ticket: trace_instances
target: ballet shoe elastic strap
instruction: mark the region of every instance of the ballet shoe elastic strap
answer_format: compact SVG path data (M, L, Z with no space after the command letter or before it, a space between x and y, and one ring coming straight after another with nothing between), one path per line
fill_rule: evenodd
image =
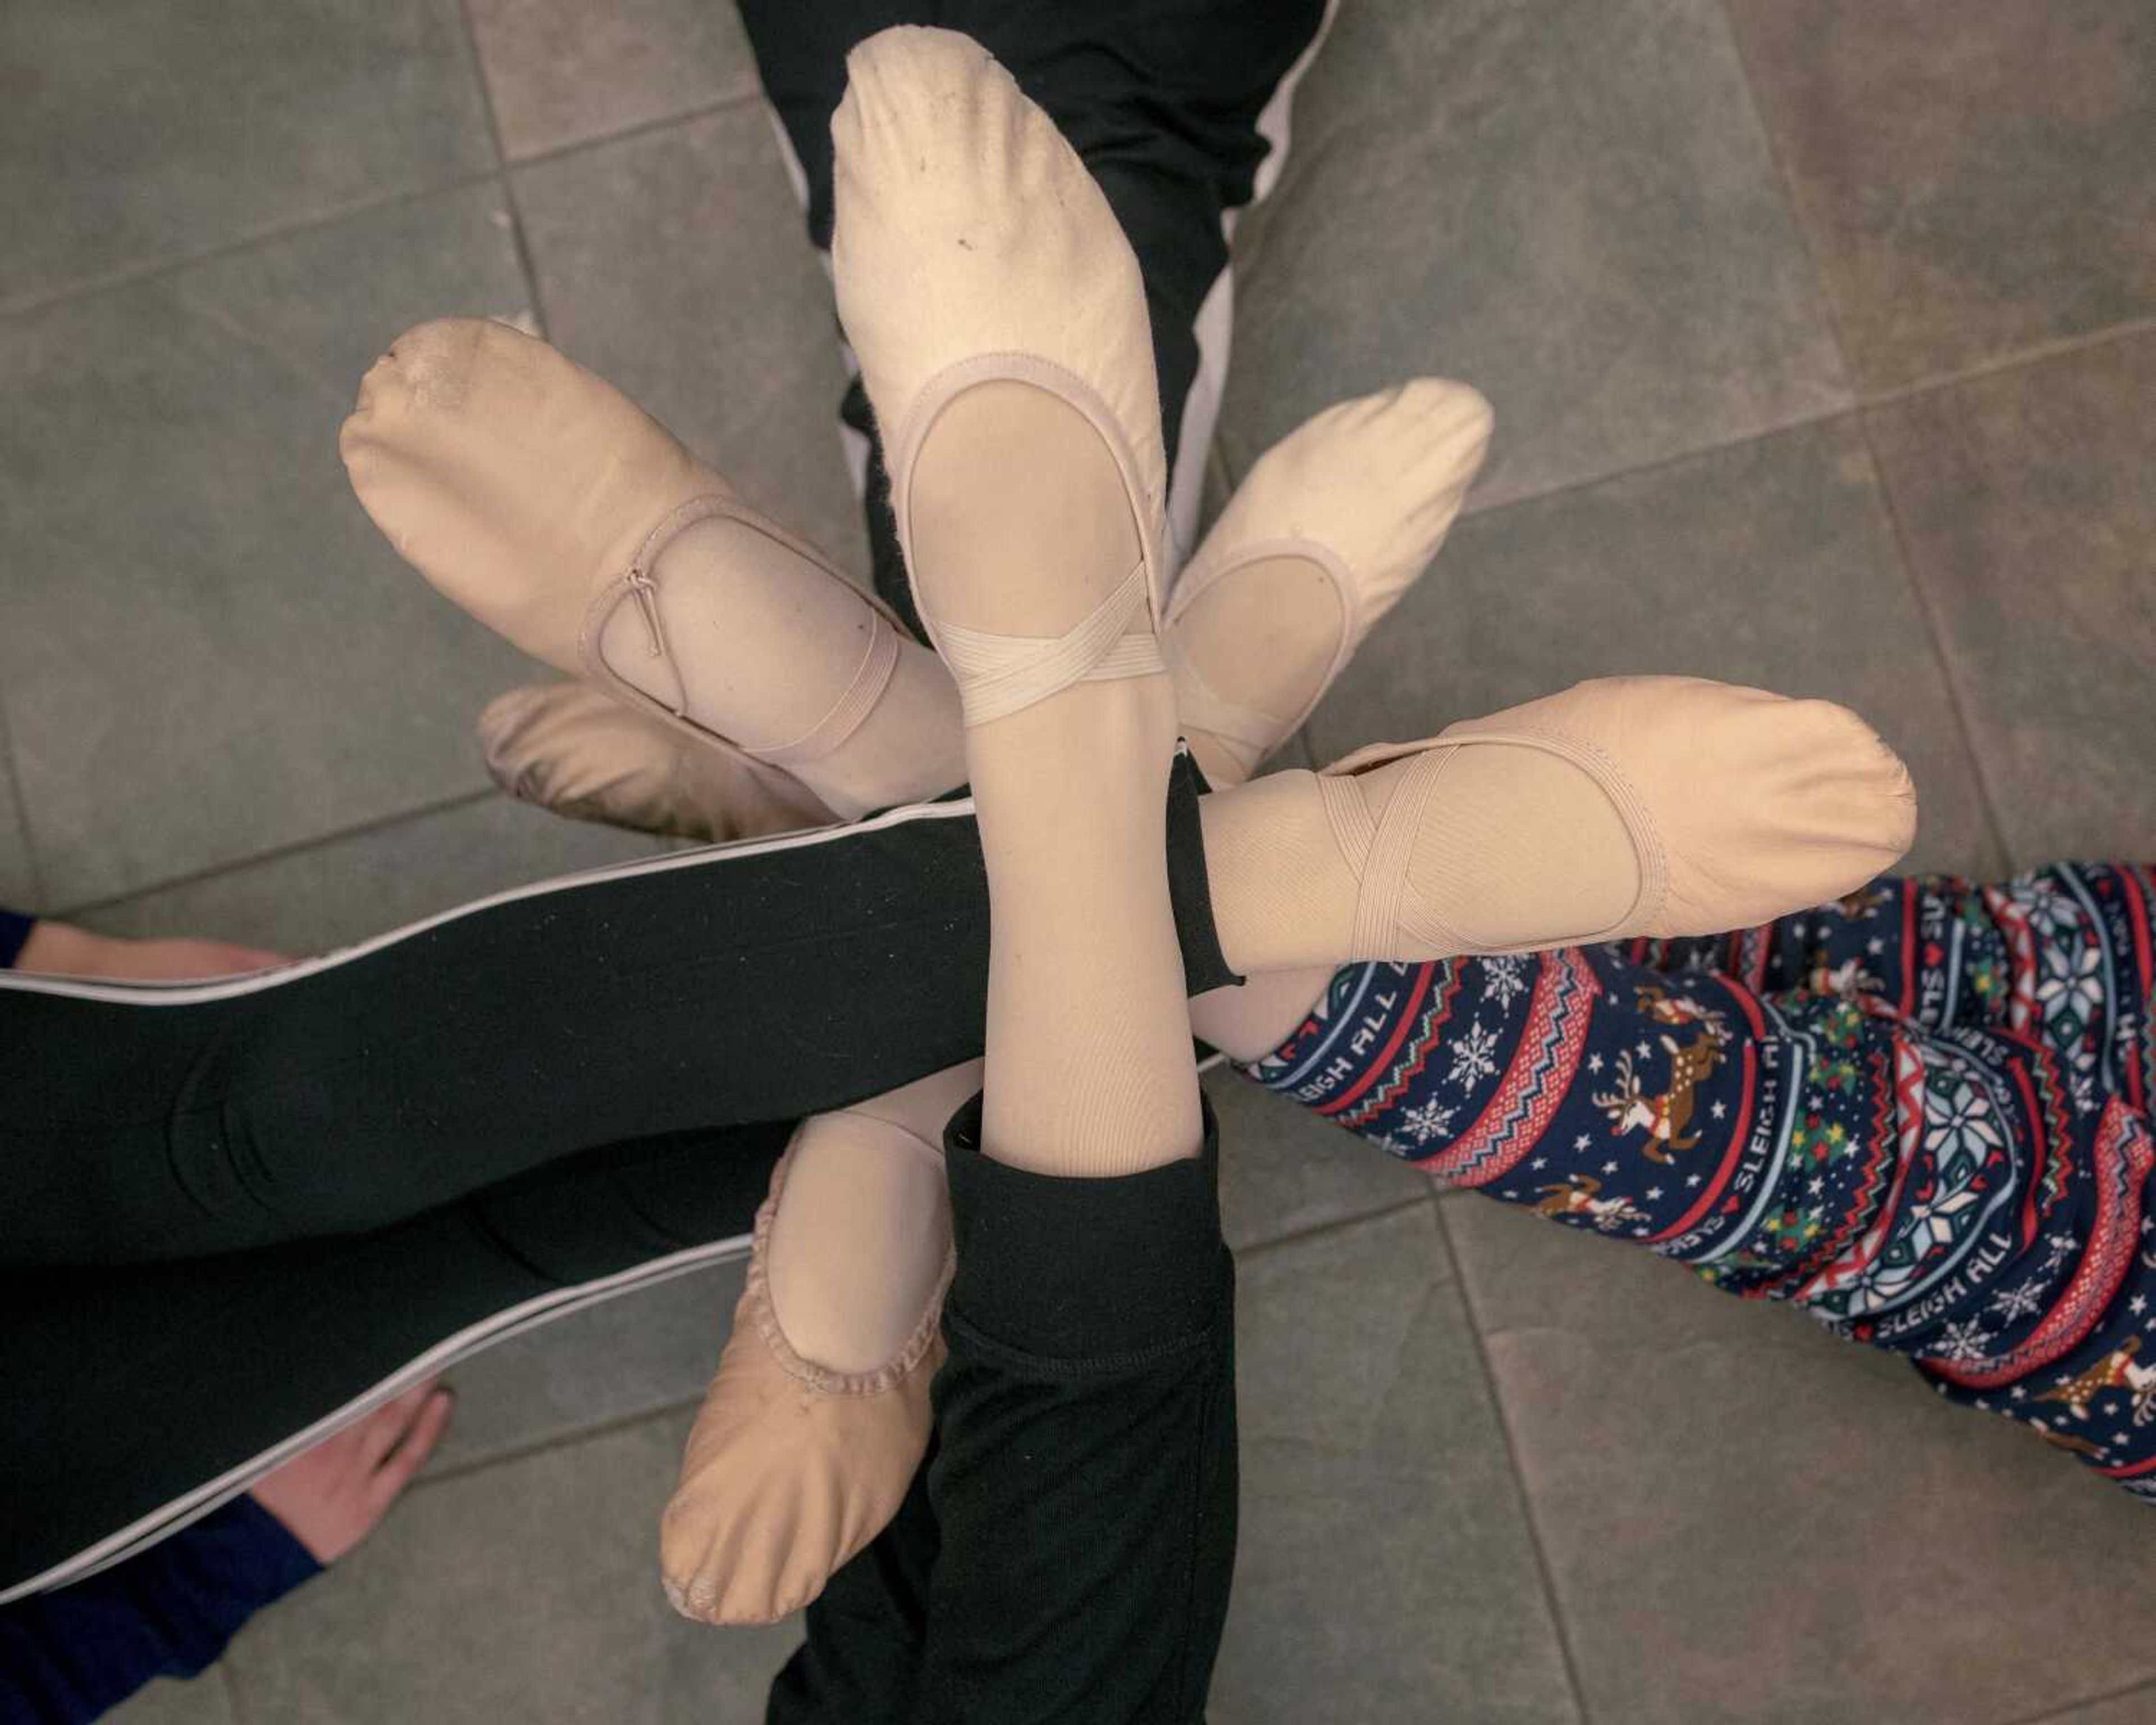
M660 715L677 726L737 756L778 767L821 760L847 741L867 718L895 674L901 653L897 620L878 599L829 565L814 548L733 497L710 494L690 499L668 513L646 536L626 572L599 590L588 609L582 629L581 655L591 679L634 708ZM711 730L688 715L685 685L659 614L656 563L667 547L687 527L714 517L733 521L773 541L814 570L860 598L870 612L870 627L863 659L844 691L817 723L795 738L772 746L747 746ZM600 647L607 622L622 603L636 603L648 636L649 656L665 661L676 691L672 701L660 701L620 675L605 660Z
M1150 625L1147 570L1142 559L1097 608L1070 630L1056 637L1014 636L969 629L938 619L933 625L937 642L957 683L965 725L973 727L1028 707L1080 681L1117 680L1161 673L1166 669Z
M1607 751L1563 732L1522 727L1450 732L1419 743L1370 745L1322 770L1317 779L1336 840L1359 880L1352 957L1371 959L1389 955L1392 948L1370 943L1403 938L1422 952L1455 956L1493 956L1614 939L1661 905L1666 891L1667 857L1644 798ZM1640 882L1629 912L1608 927L1522 946L1495 947L1467 943L1417 901L1407 885L1407 870L1425 811L1443 773L1443 764L1457 748L1477 744L1506 745L1538 750L1569 761L1593 778L1619 814L1632 846ZM1373 824L1353 777L1411 754L1424 757L1394 790L1378 822Z
M1450 751L1424 756L1396 787L1380 818L1373 823L1363 796L1350 775L1329 770L1317 779L1334 837L1358 883L1351 937L1350 957L1373 959L1391 957L1405 943L1425 952L1460 951L1459 937L1417 902L1408 885L1409 867L1423 819Z
M760 759L780 766L814 761L827 756L851 737L874 708L896 670L901 647L896 628L879 613L871 611L870 642L854 679L829 712L810 730L792 742L772 747L757 746L748 751Z

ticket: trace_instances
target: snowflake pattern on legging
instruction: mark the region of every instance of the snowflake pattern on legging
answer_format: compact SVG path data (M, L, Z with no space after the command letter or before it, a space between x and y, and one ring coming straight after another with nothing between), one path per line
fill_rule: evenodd
M1245 1069L1254 1078L1432 1173L1561 1222L1640 1243L1738 1296L1792 1301L1839 1335L1908 1354L1944 1395L2022 1420L2138 1494L2156 1497L2156 1221L2151 1211L2156 875L2143 866L2061 864L1990 887L1945 876L1882 881L1830 905L1727 937L1560 950L1535 957L1348 966L1282 1047Z

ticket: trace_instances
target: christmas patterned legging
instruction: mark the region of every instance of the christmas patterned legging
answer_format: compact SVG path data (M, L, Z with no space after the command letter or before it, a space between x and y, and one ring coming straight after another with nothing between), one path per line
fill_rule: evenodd
M2058 865L1992 887L1944 877L1881 882L1840 902L1732 937L1420 965L1365 964L1344 969L1288 1043L1247 1070L1259 1081L1453 1184L1646 1247L1739 1297L1795 1302L1835 1334L1907 1354L1943 1396L2019 1420L2138 1495L2156 1498L2156 1260L2148 1199L2156 1060L2151 951L2156 871L2140 866Z

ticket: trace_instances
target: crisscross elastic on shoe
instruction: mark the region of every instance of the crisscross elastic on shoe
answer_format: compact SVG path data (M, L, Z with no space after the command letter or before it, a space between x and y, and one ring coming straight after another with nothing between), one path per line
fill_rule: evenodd
M1358 883L1350 949L1357 958L1383 958L1403 947L1451 956L1496 956L1614 939L1645 911L1659 906L1666 889L1667 862L1653 822L1637 790L1604 750L1559 732L1520 728L1445 735L1418 743L1372 745L1319 771L1317 780L1333 836ZM1408 870L1429 805L1455 752L1477 744L1512 745L1553 754L1581 768L1611 802L1630 840L1640 882L1626 915L1601 930L1583 931L1522 946L1491 947L1466 942L1421 901L1408 884ZM1380 816L1373 823L1363 795L1353 782L1357 775L1409 756L1420 757L1396 785Z
M1158 500L1146 490L1124 429L1097 391L1066 367L1030 354L990 352L952 364L927 381L911 405L891 459L891 499L901 547L924 627L957 685L964 723L971 728L1021 710L1081 681L1116 680L1165 673L1160 644L1162 547L1164 526ZM918 455L942 410L973 387L998 382L1016 382L1045 392L1088 421L1115 465L1139 542L1139 562L1094 610L1071 629L1054 637L1013 635L969 628L945 620L924 602L913 548L911 490Z
M1356 957L1381 957L1394 952L1404 939L1420 949L1451 953L1466 950L1458 936L1422 907L1408 886L1408 870L1424 811L1450 753L1423 761L1397 786L1378 821L1372 821L1365 798L1351 776L1322 772L1317 781L1333 836L1358 884L1349 949Z
M1014 636L975 629L939 619L935 627L939 647L957 683L965 725L975 726L1028 707L1080 681L1116 680L1162 673L1166 668L1152 633L1131 633L1131 624L1149 616L1148 574L1142 559L1101 604L1071 630L1055 637Z

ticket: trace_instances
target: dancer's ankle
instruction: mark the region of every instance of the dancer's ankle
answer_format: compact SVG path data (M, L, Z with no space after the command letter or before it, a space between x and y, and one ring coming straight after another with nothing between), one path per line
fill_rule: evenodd
M1245 974L1333 967L1348 960L1358 883L1339 851L1314 774L1298 769L1270 774L1200 799L1200 814L1212 906L1221 952L1232 969Z

